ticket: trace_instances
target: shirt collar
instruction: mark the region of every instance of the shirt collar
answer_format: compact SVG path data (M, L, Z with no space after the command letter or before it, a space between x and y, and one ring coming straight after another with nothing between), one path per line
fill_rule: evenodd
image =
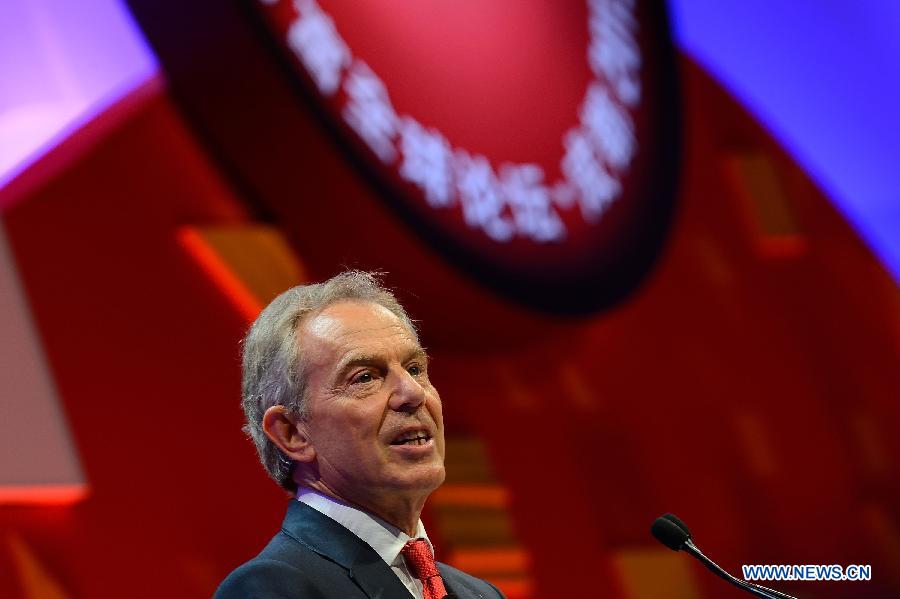
M379 518L356 507L308 488L300 487L297 492L297 500L307 505L340 524L372 547L387 565L392 566L400 562L400 552L411 538L420 538L425 539L434 556L434 551L421 520L417 522L416 537L411 537L401 530Z

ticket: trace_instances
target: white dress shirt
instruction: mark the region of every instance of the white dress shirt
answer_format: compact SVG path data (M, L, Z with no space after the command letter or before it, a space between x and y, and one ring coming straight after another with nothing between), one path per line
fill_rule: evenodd
M411 574L401 553L406 543L413 538L421 538L425 540L434 555L433 548L420 519L418 523L415 537L411 537L396 527L358 508L307 488L298 488L297 499L340 524L370 546L392 570L408 590L417 599L423 599L423 586L420 580Z

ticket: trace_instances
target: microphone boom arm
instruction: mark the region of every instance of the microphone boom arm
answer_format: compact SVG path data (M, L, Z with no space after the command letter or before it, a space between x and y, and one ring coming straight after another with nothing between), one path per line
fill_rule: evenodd
M763 586L747 582L732 575L719 566L703 554L690 538L684 541L683 550L693 556L712 572L730 583L739 587L762 599L797 599L797 598Z

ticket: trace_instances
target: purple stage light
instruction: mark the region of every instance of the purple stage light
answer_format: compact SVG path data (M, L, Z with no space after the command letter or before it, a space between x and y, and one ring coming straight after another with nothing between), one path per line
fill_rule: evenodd
M894 165L900 153L900 78L896 74L900 48L900 4L889 2L857 3L811 0L784 2L773 0L712 2L699 0L670 0L676 44L713 74L760 120L819 185L862 236L896 280L900 282L900 170Z
M82 0L75 2L60 0L6 0L0 4L0 151L0 187L82 125L93 118L153 75L158 70L155 58L123 3L118 0Z

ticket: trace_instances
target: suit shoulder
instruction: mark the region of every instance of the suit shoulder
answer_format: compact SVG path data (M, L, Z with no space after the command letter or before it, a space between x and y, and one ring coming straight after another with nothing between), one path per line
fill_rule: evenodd
M297 597L298 590L309 585L303 570L291 564L280 560L261 557L257 557L242 565L229 574L215 592L214 599L265 598L282 598Z
M315 563L321 560L318 555L280 533L270 541L260 554L232 571L219 586L213 599L264 598L288 598L303 597L315 598L324 597L318 589L322 587L315 573L320 572Z
M442 577L448 582L450 586L464 586L470 590L476 597L487 599L505 599L505 596L491 583L482 579L477 578L451 566L439 562L438 564Z

